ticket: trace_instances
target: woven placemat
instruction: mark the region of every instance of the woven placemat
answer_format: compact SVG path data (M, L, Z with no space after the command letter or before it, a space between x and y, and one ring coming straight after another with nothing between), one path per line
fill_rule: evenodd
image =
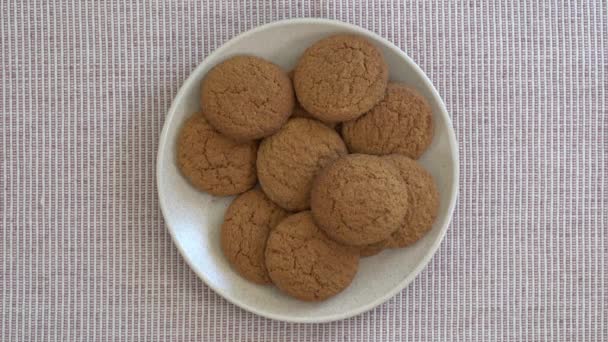
M294 1L57 1L0 1L0 341L546 341L608 341L608 181L608 4L604 1ZM265 23L291 17L319 17L340 19L374 31L402 48L425 70L444 99L453 120L461 155L460 194L453 222L440 249L424 272L404 291L372 311L344 321L325 324L288 324L257 317L228 303L203 284L181 259L163 224L155 190L155 160L158 139L168 107L182 82L204 57L234 35Z

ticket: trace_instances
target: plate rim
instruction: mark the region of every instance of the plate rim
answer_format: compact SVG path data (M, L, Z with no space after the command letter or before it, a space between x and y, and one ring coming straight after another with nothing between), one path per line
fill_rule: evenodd
M404 289L425 269L443 241L452 220L459 190L459 177L460 171L458 146L452 121L443 100L429 78L415 61L392 42L376 33L356 25L332 19L316 18L296 18L275 21L256 27L238 34L230 39L207 55L190 73L175 96L165 117L159 140L156 163L156 186L159 205L165 225L170 234L173 243L177 248L180 254L192 271L212 290L230 303L254 314L274 320L295 323L323 323L346 319L366 312L384 303ZM455 150L450 154L453 165L452 176L454 180L454 185L451 191L447 210L446 221L441 228L439 234L416 267L393 288L369 303L346 312L319 317L291 317L260 310L256 307L241 302L229 296L210 284L204 274L198 272L180 244L177 240L174 230L167 222L166 217L168 216L161 197L160 177L161 163L167 143L170 118L174 116L178 104L195 81L197 72L206 66L206 61L215 55L220 54L238 41L252 34L278 26L289 25L292 24L321 24L334 26L368 36L382 42L390 49L413 66L414 70L420 75L424 84L431 92L438 104L441 114L446 121L449 145Z

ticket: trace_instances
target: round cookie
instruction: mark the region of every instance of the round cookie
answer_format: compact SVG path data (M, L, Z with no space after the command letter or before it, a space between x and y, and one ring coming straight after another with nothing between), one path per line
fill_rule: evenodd
M287 212L268 199L260 189L253 189L238 196L231 204L227 210L221 230L221 244L222 250L229 262L238 273L250 281L260 284L271 284L265 264L265 248L269 233L281 220L287 216Z
M294 77L294 87L301 106L318 119L325 122L339 122L353 119L368 111L384 97L388 79L388 67L381 52L368 40L360 36L349 34L339 34L320 40L307 49L301 57L296 67Z
M187 120L180 132L177 144L177 160L178 166L184 176L197 188L213 195L222 196L239 194L253 187L257 180L255 166L257 151L257 142L238 143L223 136L212 127L201 114L196 114Z
M286 121L291 114L294 104L294 96L292 84L286 73L278 66L261 58L250 56L236 56L219 64L209 71L202 83L201 90L201 105L204 113L210 124L223 134L237 141L244 141L257 139L270 135L278 130Z
M262 141L258 150L257 165L258 177L262 188L271 200L287 210L296 211L307 209L310 205L310 192L314 178L321 169L343 155L347 154L347 149L339 134L332 129L315 120L300 118L290 119L276 134L266 138Z
M350 151L354 153L362 153L378 155L385 155L395 153L404 154L412 158L417 159L421 156L431 143L433 136L433 129L432 110L428 103L417 91L402 84L390 83L387 89L387 96L376 106L371 111L356 119L342 124L342 135Z
M388 246L388 241L390 240L386 239L388 240L383 240L378 242L362 246L357 246L358 250L361 257L367 257L379 254L381 252Z
M311 193L311 209L317 223L331 238L344 244L360 246L375 243L386 239L398 228L402 225L407 214L409 205L407 188L395 166L387 160L377 156L358 154L351 154L339 159L319 173L314 182Z
M407 218L402 226L394 232L388 240L388 247L394 248L405 247L415 242L424 236L432 227L437 216L439 205L439 194L435 183L432 176L417 162L403 155L396 154L383 157L396 166L407 185L410 202L409 210Z
M318 227L314 222L310 211L305 211L290 216L279 223L271 232L267 242L265 257L266 257L266 266L271 279L278 288L292 296L305 301L320 301L335 295L345 289L352 281L358 269L359 255L354 249L342 245L328 238Z

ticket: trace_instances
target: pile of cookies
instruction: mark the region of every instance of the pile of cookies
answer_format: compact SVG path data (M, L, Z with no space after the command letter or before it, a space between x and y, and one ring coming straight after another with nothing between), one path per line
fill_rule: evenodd
M217 196L238 195L227 210L221 230L221 247L228 261L237 272L250 281L260 284L273 284L291 296L308 301L320 301L339 293L351 283L357 271L360 257L374 255L386 248L402 248L414 243L430 230L437 215L439 196L433 178L416 160L425 152L433 138L432 110L425 99L413 89L403 84L389 82L388 67L379 49L366 39L355 35L341 34L328 37L313 44L301 56L293 73L289 74L273 63L254 56L233 56L209 70L201 85L201 112L191 117L183 126L178 141L178 165L182 173L196 188Z

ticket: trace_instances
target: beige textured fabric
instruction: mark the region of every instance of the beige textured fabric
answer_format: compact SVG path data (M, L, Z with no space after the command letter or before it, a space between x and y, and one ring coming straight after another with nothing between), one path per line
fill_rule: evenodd
M608 341L608 5L606 1L312 1L205 1L28 1L2 0L0 10L0 341L567 341ZM157 203L154 175L157 143L165 115L181 83L205 56L234 35L262 24L283 18L312 16L341 19L375 31L405 50L430 76L452 115L461 153L460 195L453 222L441 247L424 272L407 289L374 310L346 321L317 325L286 324L261 318L231 305L205 286L181 259L166 230Z

